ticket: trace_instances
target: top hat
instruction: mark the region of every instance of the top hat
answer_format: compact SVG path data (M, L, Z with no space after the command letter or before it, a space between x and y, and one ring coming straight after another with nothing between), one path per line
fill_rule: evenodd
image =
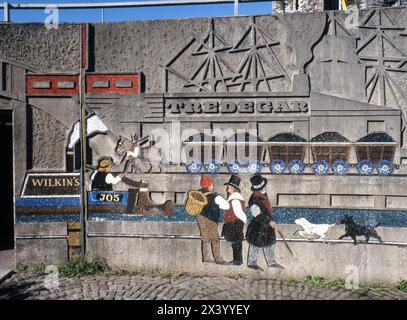
M240 190L240 184L241 180L240 177L234 174L233 174L230 179L229 182L228 182L223 185L229 185Z
M113 163L113 159L111 157L105 156L103 157L101 157L98 161L98 169L103 169L108 167L112 165Z
M250 178L251 185L252 184L251 190L255 192L258 191L262 190L267 184L267 179L261 176L260 174L257 174Z

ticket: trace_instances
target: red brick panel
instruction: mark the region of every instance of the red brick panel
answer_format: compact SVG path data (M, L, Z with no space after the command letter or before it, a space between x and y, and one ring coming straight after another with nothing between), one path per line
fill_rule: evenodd
M86 76L86 93L99 94L135 94L139 93L139 78L140 80L139 74L91 74ZM124 83L131 84L128 88Z
M79 95L79 77L75 75L26 75L26 91L27 95L31 96L36 95L44 96L51 95ZM72 81L73 83L73 89L72 86Z

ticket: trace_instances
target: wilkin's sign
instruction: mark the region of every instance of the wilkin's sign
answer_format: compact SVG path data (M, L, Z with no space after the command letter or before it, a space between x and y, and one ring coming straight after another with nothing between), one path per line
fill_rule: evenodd
M205 114L212 115L220 114L227 115L247 114L258 115L283 114L303 114L308 112L308 105L306 101L272 101L268 100L250 101L198 101L174 100L170 99L165 104L166 112L170 114L183 115L192 115L197 114L201 115Z
M22 197L33 196L78 196L80 193L80 175L77 173L31 173L27 174L22 192Z

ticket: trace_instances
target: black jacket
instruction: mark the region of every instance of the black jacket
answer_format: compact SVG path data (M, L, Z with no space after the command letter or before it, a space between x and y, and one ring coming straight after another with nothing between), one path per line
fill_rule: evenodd
M108 174L108 172L97 171L92 182L91 189L93 191L111 191L114 189L113 188L112 184L108 184L106 181L106 177Z
M218 223L220 219L221 211L219 207L215 202L215 198L219 195L216 193L212 192L206 196L208 202L203 209L201 213L201 215L205 217L214 222ZM203 193L205 193L210 192L206 189L200 189L199 191Z
M257 247L264 247L269 246L276 243L276 238L275 231L270 225L271 220L272 222L272 217L264 205L260 198L259 198L253 194L249 201L249 207L255 204L260 208L261 212L258 216L253 218L253 220L249 223L246 234L246 238L249 244L253 245Z

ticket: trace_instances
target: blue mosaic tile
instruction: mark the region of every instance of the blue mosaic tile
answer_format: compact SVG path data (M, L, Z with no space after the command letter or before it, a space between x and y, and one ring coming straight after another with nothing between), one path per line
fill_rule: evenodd
M288 165L288 171L292 174L298 175L303 173L305 169L305 165L303 161L298 159L294 159L293 161L292 159Z
M53 207L74 206L80 206L80 197L50 197L28 198L18 198L20 197L16 198L16 207Z
M258 160L249 160L246 165L246 171L250 174L256 174L261 173L262 169L262 165L260 161Z
M228 162L227 167L228 172L232 174L240 174L242 171L243 165L241 161L237 159L233 159Z
M345 176L349 170L350 168L350 164L343 160L336 160L332 166L332 171L333 171L335 175Z
M387 176L392 174L394 170L394 164L387 160L382 160L378 162L376 166L376 170L380 176Z
M339 224L340 220L346 215L353 216L356 223L366 225L370 225L374 226L378 223L383 227L407 227L407 210L381 210L337 209L303 208L273 208L273 217L277 223L286 224L294 224L295 219L303 217L312 223L321 224ZM100 213L89 214L89 220L94 221L149 221L184 222L195 222L197 217L188 215L185 210L185 206L178 205L174 207L174 214L170 216L165 215L157 216L144 216L131 214ZM79 221L79 215L43 215L33 215L25 216L21 215L16 217L16 223L33 223L64 222ZM249 223L253 217L248 208L246 211Z
M70 215L64 215L58 214L60 215L42 214L34 215L20 215L16 216L16 222L17 224L22 223L41 223L62 222L79 222L80 220L80 216L76 214Z
M189 173L199 173L201 171L202 167L201 161L194 159L190 161L186 164L186 169L188 172Z
M217 161L213 159L209 159L205 162L204 169L206 173L218 173L218 170L219 172L221 166L220 162Z
M324 175L328 174L329 170L329 165L327 161L323 160L318 160L313 164L312 168L313 172L318 175Z
M369 160L365 159L367 160L362 160L358 163L357 168L358 172L362 175L371 175L373 171L374 167L373 168L373 163Z
M353 216L355 222L359 224L375 226L378 222L383 227L406 227L407 215L407 210L377 210L355 209L339 209L307 208L273 208L273 217L278 223L291 224L295 224L294 220L298 218L303 217L312 223L319 224L340 224L340 220L346 215Z
M276 159L272 160L269 166L271 174L280 174L284 172L286 167L285 163L283 160L279 159Z

